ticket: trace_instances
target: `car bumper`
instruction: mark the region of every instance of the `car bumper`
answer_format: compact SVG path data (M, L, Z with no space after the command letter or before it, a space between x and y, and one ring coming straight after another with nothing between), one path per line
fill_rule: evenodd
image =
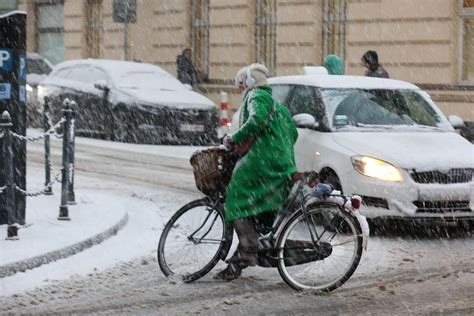
M145 108L137 108L134 114L134 119L140 138L146 142L151 143L181 144L202 145L216 144L217 140L218 116L214 111L208 110L195 110L191 111L168 109L155 109L151 111Z
M450 184L423 184L414 182L407 174L403 182L386 182L363 176L354 171L345 178L346 185L342 184L346 194L357 194L362 196L363 200L363 205L361 209L361 213L370 218L378 217L395 218L411 218L409 219L431 220L451 218L474 218L474 182Z

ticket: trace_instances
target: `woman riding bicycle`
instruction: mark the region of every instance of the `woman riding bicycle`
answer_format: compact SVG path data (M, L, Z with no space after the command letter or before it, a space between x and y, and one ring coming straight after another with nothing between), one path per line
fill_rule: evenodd
M225 221L233 221L233 225L239 239L239 245L233 256L226 262L230 265L214 277L218 279L231 280L239 277L243 268L256 265L258 260L258 234L264 234L266 229L271 227L276 215L290 191L291 176L297 172L293 148L298 136L297 130L289 112L285 107L277 103L272 97L272 89L267 84L268 69L260 64L253 64L240 70L236 75L235 83L244 94L243 101L240 107L240 113L238 130L232 135L227 135L224 139L224 145L230 149L250 148L240 159L236 165L226 193L225 208Z

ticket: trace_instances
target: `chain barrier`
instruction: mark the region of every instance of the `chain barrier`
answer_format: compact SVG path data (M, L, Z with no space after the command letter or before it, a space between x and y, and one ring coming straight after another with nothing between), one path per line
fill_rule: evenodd
M54 135L58 138L60 138L63 136L57 133L56 130L66 121L65 118L61 118L55 125L52 125L51 120L48 114L47 114L49 129L41 135L33 137L29 137L17 134L17 133L10 131L10 134L15 138L24 141L30 141L32 142L44 139L47 135ZM45 194L51 190L52 186L55 182L61 182L60 173L55 175L53 180L46 184L42 190L35 192L29 192L15 185L15 190L19 193L25 196L30 197L36 197ZM51 161L47 161L47 162L52 170L52 166Z
M53 176L53 180L46 184L42 190L35 192L30 192L30 193L17 186L15 186L15 190L19 193L27 197L36 197L38 196L47 194L51 189L54 183L58 183L61 182L61 173L59 172ZM51 166L51 171L53 171L52 168Z
M63 117L60 121L53 126L48 129L47 131L40 135L35 137L29 137L21 135L18 134L12 131L10 131L10 133L14 138L25 141L30 141L32 142L44 139L46 136L50 135L54 135L59 138L57 133L56 131L61 125L65 120Z
M46 119L48 126L53 126L51 117L49 112L45 112L47 113L44 113L44 115ZM59 134L57 133L57 129L54 129L54 131L53 135L58 139L62 139L62 134ZM63 119L64 121L64 118Z
M50 100L45 98L43 119L45 132L38 136L32 137L23 136L12 131L12 123L10 114L6 111L2 112L0 123L0 138L2 138L2 149L4 157L4 169L5 179L4 186L0 187L0 193L5 197L5 201L8 217L8 222L7 239L12 240L18 240L18 218L16 212L15 199L15 194L28 197L36 197L42 195L48 195L52 194L52 187L54 183L61 182L61 203L60 203L58 220L70 220L68 209L68 203L75 204L74 197L74 108L77 104L67 98L63 102L63 107L61 111L63 115L59 121L54 125L52 125L48 110ZM16 184L14 174L15 162L12 149L14 145L13 141L36 141L44 139L45 150L45 172L46 174L44 187L39 192L28 192ZM51 180L52 168L50 145L50 136L53 135L57 138L62 138L62 168L58 174L54 174ZM58 128L62 128L62 135L57 132Z

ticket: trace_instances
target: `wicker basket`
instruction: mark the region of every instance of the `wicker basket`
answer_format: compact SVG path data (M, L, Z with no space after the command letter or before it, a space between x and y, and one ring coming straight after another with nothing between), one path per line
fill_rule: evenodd
M207 195L223 194L225 191L232 175L232 172L237 158L231 153L223 149L216 147L207 149L195 152L190 158L190 162L193 168L196 186L202 192Z

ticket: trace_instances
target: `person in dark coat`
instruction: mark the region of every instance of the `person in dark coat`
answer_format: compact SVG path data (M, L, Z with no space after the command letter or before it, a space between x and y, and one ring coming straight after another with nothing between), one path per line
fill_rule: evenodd
M197 82L196 77L197 79L197 72L192 63L191 56L191 51L188 47L182 51L182 54L177 56L177 61L176 59L177 67L177 79L184 84L188 84L194 87Z
M363 55L361 60L367 69L364 75L370 77L389 78L389 75L387 71L379 64L377 52L370 50Z

